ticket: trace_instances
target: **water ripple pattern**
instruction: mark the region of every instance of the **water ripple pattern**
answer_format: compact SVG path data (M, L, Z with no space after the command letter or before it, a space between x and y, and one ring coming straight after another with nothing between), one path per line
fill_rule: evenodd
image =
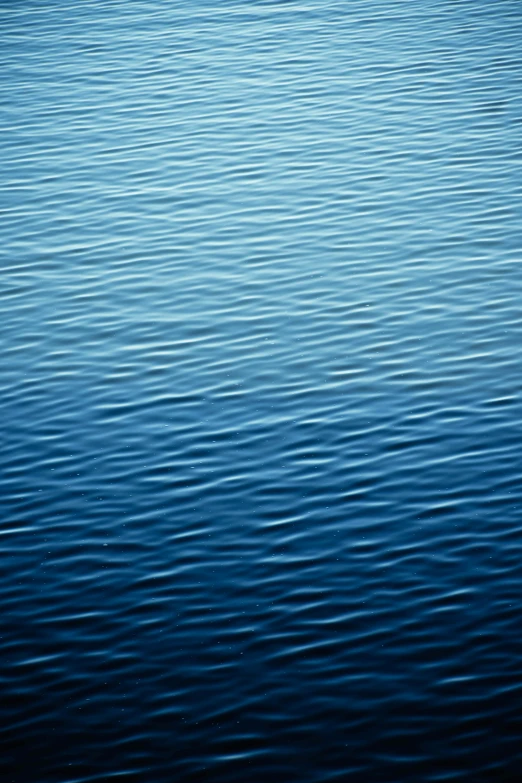
M91 783L111 780L228 783L374 783L517 780L522 762L522 279L520 266L522 213L522 8L518 0L194 0L52 0L0 1L1 330L0 739L3 779L13 783Z

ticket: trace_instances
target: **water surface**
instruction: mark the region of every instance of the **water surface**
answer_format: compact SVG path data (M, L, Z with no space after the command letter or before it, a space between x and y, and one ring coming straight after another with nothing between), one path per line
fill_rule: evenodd
M491 781L514 779L522 761L522 472L521 157L522 13L518 1L384 0L222 1L19 0L0 3L1 236L1 373L0 742L6 781L72 783L114 780L252 783Z

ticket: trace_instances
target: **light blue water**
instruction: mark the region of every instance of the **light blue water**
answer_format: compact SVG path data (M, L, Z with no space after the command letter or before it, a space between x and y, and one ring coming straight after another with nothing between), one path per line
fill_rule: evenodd
M6 781L68 782L119 780L287 783L516 780L522 757L522 452L522 278L520 268L522 212L522 10L518 1L218 2L21 0L0 3L1 372L0 742Z

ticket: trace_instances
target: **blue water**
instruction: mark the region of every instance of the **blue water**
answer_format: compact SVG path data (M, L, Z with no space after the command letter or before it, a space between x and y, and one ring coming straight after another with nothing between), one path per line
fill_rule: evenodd
M3 781L70 783L118 780L158 783L289 783L519 780L522 755L522 8L518 0L287 0L146 0L16 0L0 2L1 321L0 742Z

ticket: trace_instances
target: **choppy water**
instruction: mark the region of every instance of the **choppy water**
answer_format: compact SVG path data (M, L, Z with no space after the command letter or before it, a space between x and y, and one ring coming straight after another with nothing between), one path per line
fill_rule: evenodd
M0 4L2 227L1 407L0 740L5 781L202 781L232 783L363 781L515 780L522 762L522 279L520 265L522 213L522 9L518 0L231 2L17 0Z

